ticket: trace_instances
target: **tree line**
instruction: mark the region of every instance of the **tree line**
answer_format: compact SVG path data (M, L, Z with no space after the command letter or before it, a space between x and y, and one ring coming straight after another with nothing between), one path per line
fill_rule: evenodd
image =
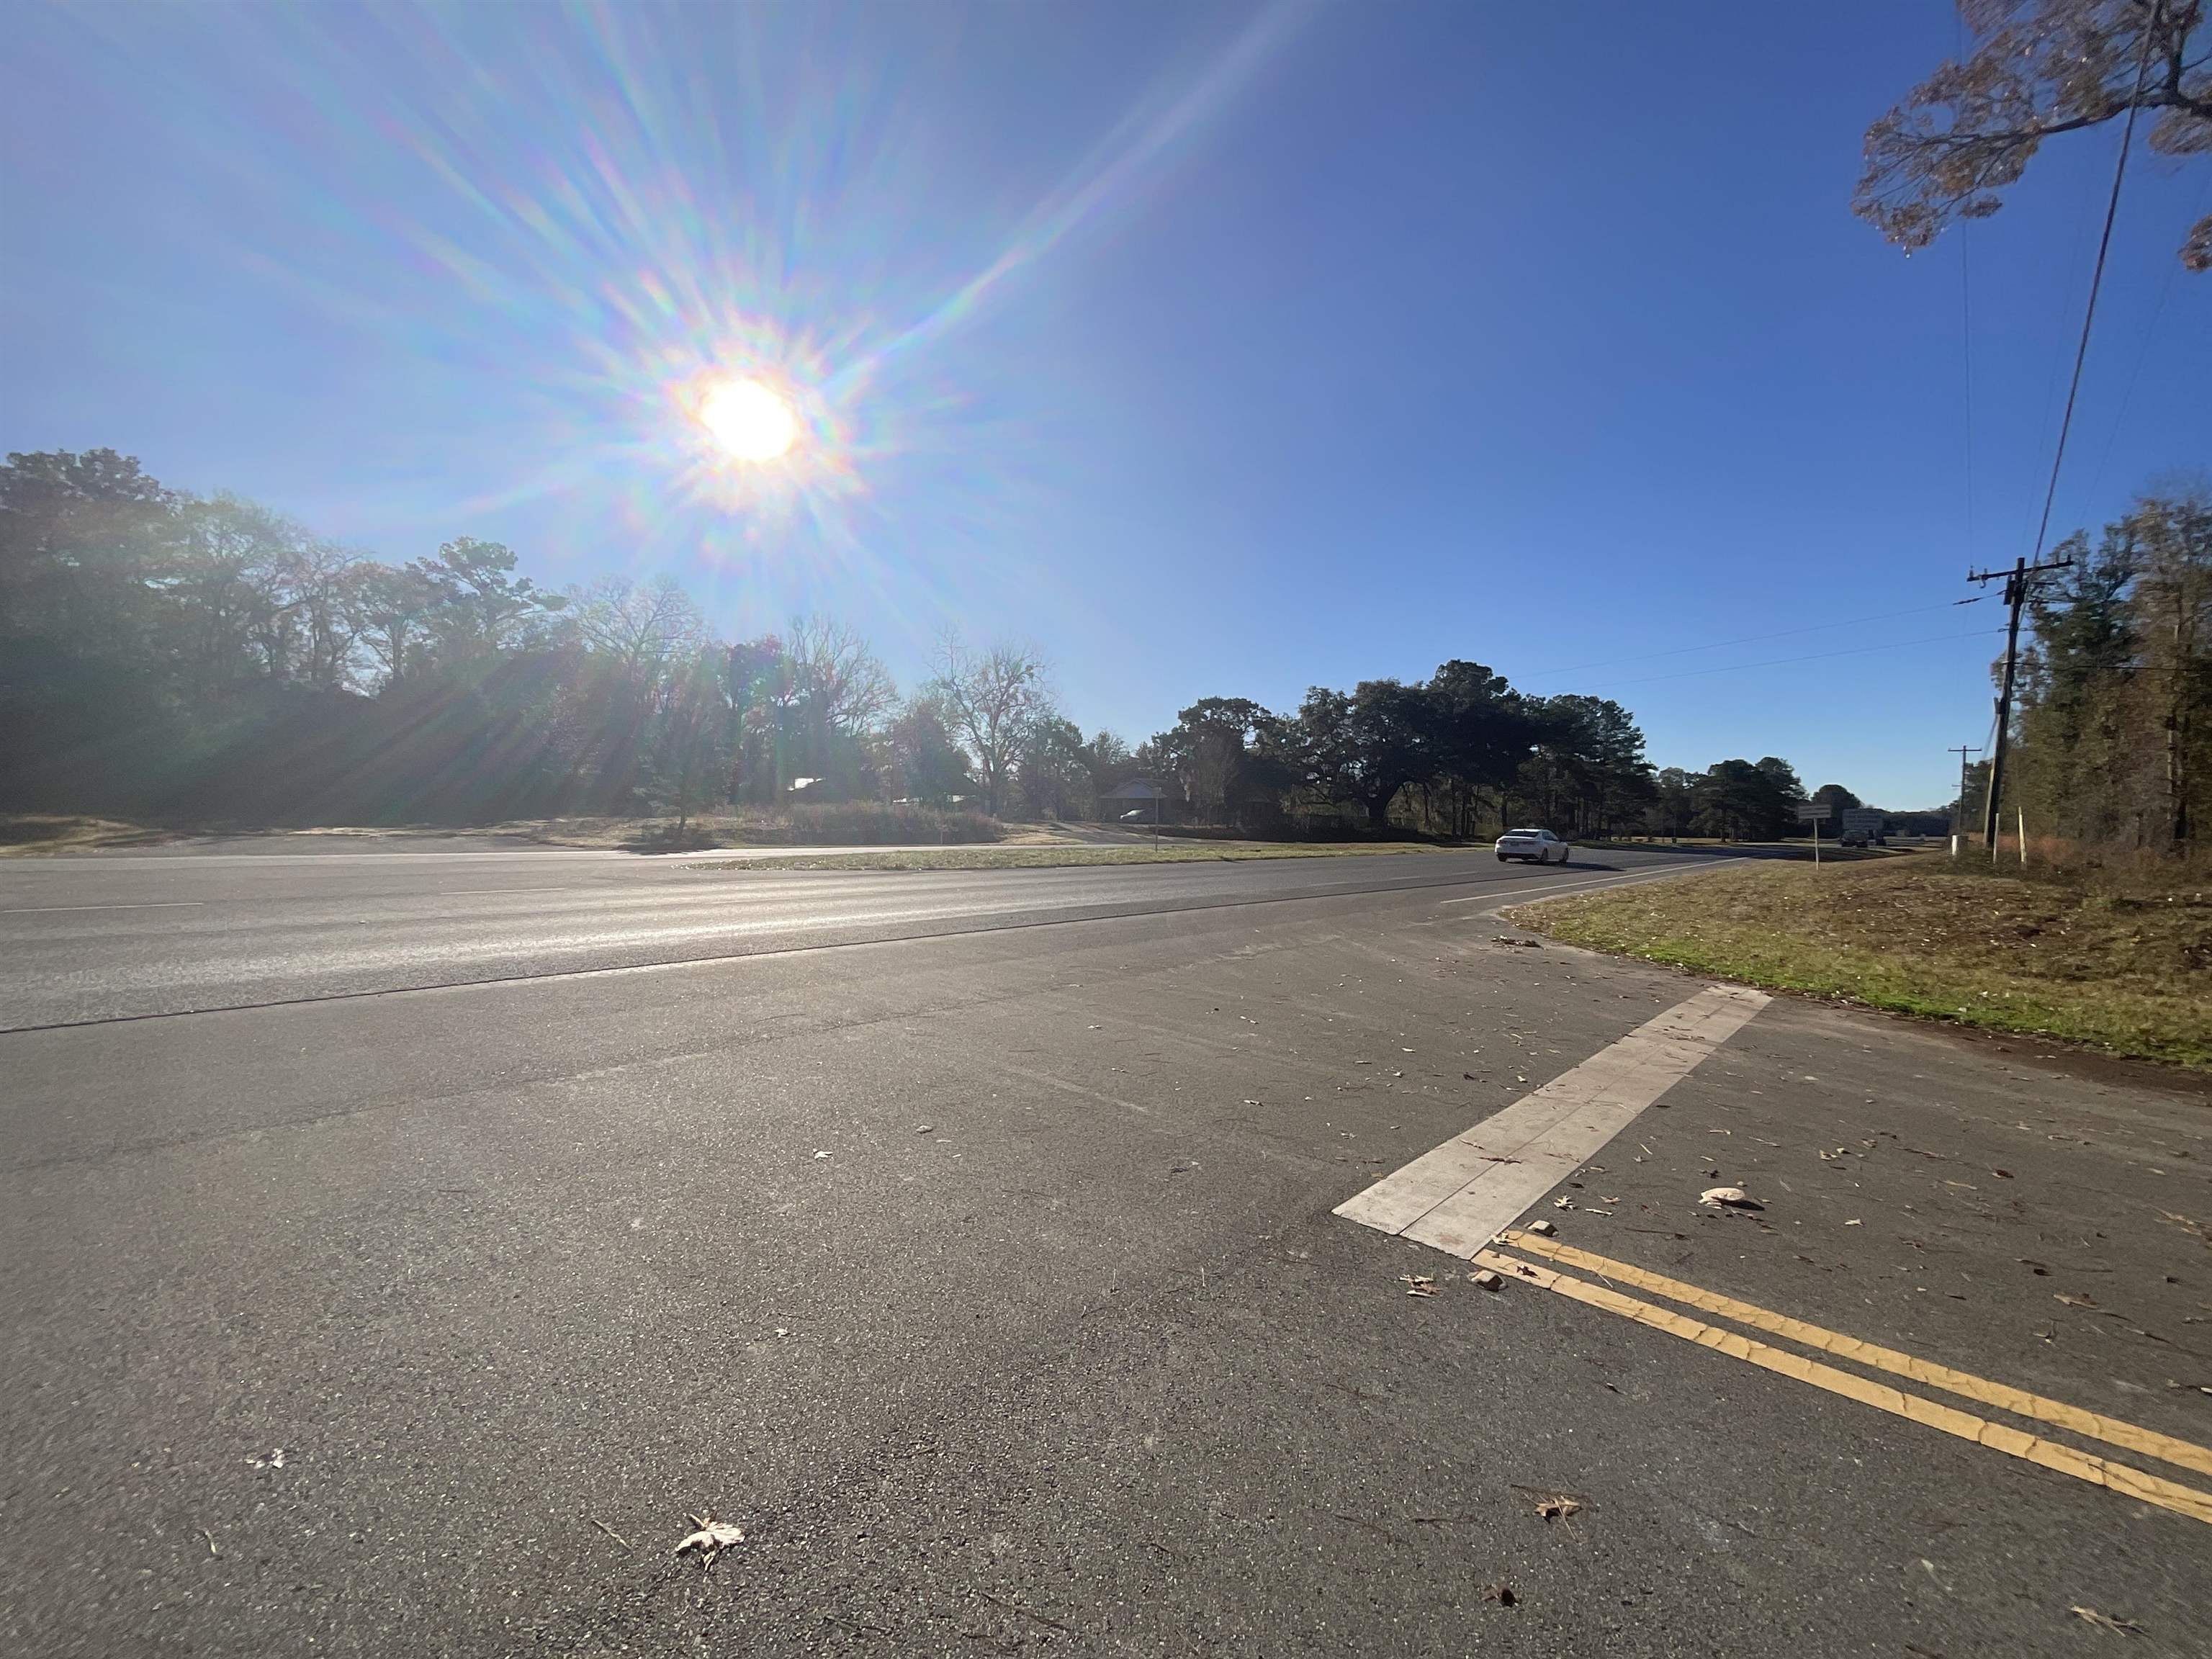
M2056 549L2072 566L2040 580L2027 601L2030 638L2023 651L2013 761L2006 775L2004 809L2025 811L2031 832L2087 843L2173 850L2203 843L2212 818L2212 490L2201 484L2147 496L2097 537L2077 532Z
M1368 680L1346 691L1313 688L1293 713L1275 714L1244 699L1206 698L1182 711L1175 727L1150 739L1133 757L1137 770L1165 781L1200 821L1265 831L1291 828L1400 829L1464 839L1528 822L1583 840L1627 835L1711 835L1744 840L1766 840L1793 831L1806 792L1794 769L1779 758L1723 761L1702 774L1653 767L1633 716L1615 701L1580 695L1528 696L1481 664L1455 659L1425 681Z
M1578 837L1640 833L1767 839L1793 830L1806 791L1786 762L1727 760L1700 774L1653 768L1630 711L1607 698L1524 695L1482 664L1452 660L1425 681L1368 680L1346 691L1317 687L1281 714L1241 697L1204 697L1170 728L1134 746L1105 730L1087 736L1061 709L1040 653L1019 643L942 639L928 676L905 695L864 638L835 619L807 617L756 639L720 640L680 583L613 578L556 592L538 586L504 544L463 537L403 564L363 556L252 501L170 489L113 451L10 454L0 478L0 804L9 809L281 822L488 822L562 813L690 815L725 805L775 807L798 800L909 802L1018 817L1082 818L1110 813L1116 787L1140 777L1161 787L1176 818L1262 833L1419 832L1468 837L1530 820Z

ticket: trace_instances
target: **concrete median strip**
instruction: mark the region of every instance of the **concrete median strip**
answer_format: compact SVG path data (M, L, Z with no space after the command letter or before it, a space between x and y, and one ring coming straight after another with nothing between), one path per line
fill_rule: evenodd
M1748 1022L1770 1000L1765 994L1733 986L1712 986L1700 991L1553 1080L1337 1206L1334 1214L1470 1259Z

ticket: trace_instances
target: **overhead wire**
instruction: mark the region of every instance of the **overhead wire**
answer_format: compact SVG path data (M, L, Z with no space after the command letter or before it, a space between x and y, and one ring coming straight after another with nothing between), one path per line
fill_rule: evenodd
M1966 231L1962 226L1960 237L1961 278L1962 408L1966 546L1971 558L1975 541L1974 513L1974 426L1971 294Z
M2093 496L2101 483L2124 427L2126 413L2156 334L2158 325L2183 264L2178 257L2169 261L2140 345L2118 405L2108 441L2090 479L2089 489ZM2202 218L2212 206L2212 179L2209 179L2191 218Z
M1972 336L1968 222L1962 221L1958 228L1961 277L1961 301L1962 404L1965 526L1966 546L1971 559L1975 543L1973 460L1974 410L1973 405ZM1964 9L1954 9L1955 61L1963 65L1966 57Z
M2038 562L2044 549L2082 375L2143 86L2148 75L2152 40L2159 19L2159 6L2154 3L2150 18L2144 26L2135 85L2128 109L2091 280L2084 316L2041 517L2030 562Z

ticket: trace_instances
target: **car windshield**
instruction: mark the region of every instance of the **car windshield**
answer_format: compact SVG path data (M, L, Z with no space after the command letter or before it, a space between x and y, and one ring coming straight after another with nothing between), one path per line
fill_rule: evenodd
M1538 829L1517 829L1508 831L1509 836L1515 836L1540 837L1547 832Z

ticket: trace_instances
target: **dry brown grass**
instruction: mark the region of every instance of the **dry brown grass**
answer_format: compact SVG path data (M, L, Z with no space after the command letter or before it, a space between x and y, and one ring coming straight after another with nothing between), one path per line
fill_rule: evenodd
M1693 878L1566 897L1516 908L1514 918L1567 941L1786 990L1982 1027L2036 1033L2191 1066L2212 1066L2212 883L2192 878L2186 865L2163 864L2148 874L2125 875L2112 866L2046 869L2039 880L1933 854L1818 870L1802 865L1730 868Z

